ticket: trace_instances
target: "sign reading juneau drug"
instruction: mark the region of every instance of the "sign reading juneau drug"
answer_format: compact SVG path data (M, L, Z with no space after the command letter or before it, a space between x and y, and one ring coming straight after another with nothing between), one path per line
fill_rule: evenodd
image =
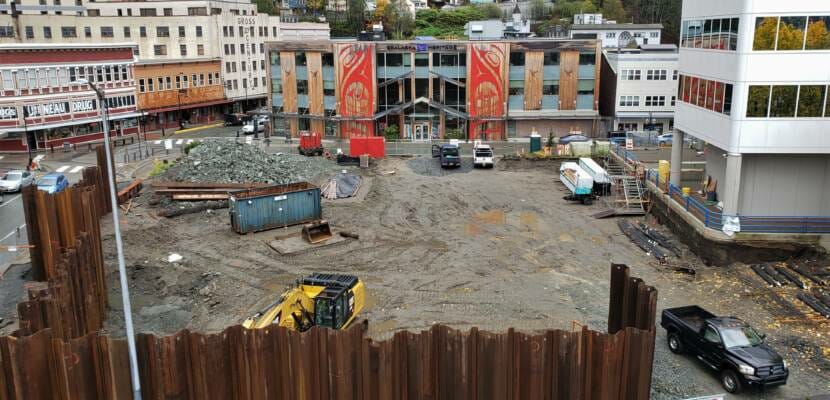
M86 100L75 100L68 102L56 102L40 104L28 105L24 105L24 113L26 117L45 117L66 114L72 112L85 112L97 110L97 105L95 100L88 99Z

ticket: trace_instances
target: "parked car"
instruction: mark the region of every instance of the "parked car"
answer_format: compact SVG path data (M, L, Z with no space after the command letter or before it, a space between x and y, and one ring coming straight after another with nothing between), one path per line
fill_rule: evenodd
M262 132L265 130L265 121L261 120L250 120L245 123L241 131L245 134L252 134Z
M37 186L38 190L41 190L51 194L57 193L62 191L69 186L69 182L65 175L58 173L49 173L37 180Z
M788 365L778 353L764 342L765 335L760 334L747 323L735 317L718 317L698 306L686 306L677 308L667 309L662 312L661 326L666 329L669 349L676 354L687 353L696 357L714 370L719 372L721 383L725 390L731 393L740 393L745 386L752 385L766 387L786 384L788 377Z
M18 192L24 187L31 185L34 181L34 174L28 171L20 170L13 170L5 173L0 179L0 192Z
M243 114L226 114L225 117L224 122L224 126L242 126L244 123L242 118Z
M672 146L673 142L673 133L663 134L658 136L657 140L658 142L658 146ZM688 135L684 137L684 144L695 144L697 140L690 138Z
M432 156L435 158L439 158L440 164L442 168L457 167L461 167L461 162L458 145L454 144L444 144L440 145L436 144L432 146Z
M564 144L562 145L569 144L575 142L586 142L590 141L590 139L583 135L577 134L570 134L565 136L564 136L559 139L559 144Z
M494 162L493 151L491 146L485 144L475 143L473 151L473 163L474 167L491 168L494 166Z

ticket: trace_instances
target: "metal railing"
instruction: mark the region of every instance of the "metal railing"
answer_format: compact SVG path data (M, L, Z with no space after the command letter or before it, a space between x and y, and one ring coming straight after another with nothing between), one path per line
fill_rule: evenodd
M729 218L737 218L740 225L740 231L746 233L781 233L804 234L830 234L830 216L768 216L730 215L710 209L704 202L692 195L685 195L681 189L662 178L656 169L646 169L645 174L645 179L654 184L663 194L667 191L670 198L701 221L705 227L719 231L723 229L724 221ZM624 153L631 153L613 144L611 150L628 160L631 156Z

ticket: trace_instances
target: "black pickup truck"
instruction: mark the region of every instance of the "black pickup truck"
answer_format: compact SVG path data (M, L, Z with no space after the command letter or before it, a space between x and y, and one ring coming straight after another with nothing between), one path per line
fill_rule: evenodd
M720 374L721 384L729 393L739 393L746 385L754 385L766 387L786 384L788 377L788 365L776 351L763 342L765 335L758 333L746 323L734 317L718 317L698 306L687 306L663 310L661 320L661 326L666 329L668 346L672 352L679 354L684 352L695 356Z

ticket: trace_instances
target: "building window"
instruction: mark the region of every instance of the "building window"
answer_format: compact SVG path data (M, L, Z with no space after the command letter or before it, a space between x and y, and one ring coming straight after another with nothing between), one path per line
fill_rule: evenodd
M92 17L96 17L100 16L100 10L98 9L88 9L87 11L87 15ZM58 11L56 11L56 15L58 15L61 13Z
M616 33L614 32L607 32L605 37L607 38L605 39L615 39L616 37Z
M165 90L165 86L163 77L158 77L157 80L157 85L158 91L163 91Z
M198 44L197 47L197 55L201 56L205 55L204 49L204 45L202 44Z
M648 107L664 107L666 98L665 96L645 96L645 106Z
M652 38L658 38L659 36L659 32L650 32L649 35Z
M797 117L803 117L807 118L812 117L822 117L826 92L826 87L822 85L804 85L799 88L798 104Z
M65 27L61 27L61 31L62 37L67 38L73 38L77 37L76 27L72 26L63 26ZM28 36L28 31L27 34Z
M242 85L243 89L247 89L247 78L243 78L242 81ZM298 95L299 93L299 81L298 83Z
M166 45L155 45L153 46L154 50L154 55L158 56L167 55L167 52Z
M239 44L239 53L241 54L245 54L245 45L243 44Z
M129 26L124 26L123 29L123 33L125 38L129 38L131 37L131 33L130 28Z
M141 26L140 29L140 37L147 37L147 33L146 28L145 26Z
M307 62L307 61L305 53L303 53L297 52L299 53L295 53L295 66L306 66Z
M773 86L772 89L770 103L770 118L790 118L795 117L798 87L794 85L782 85L778 86Z
M139 13L140 11L140 16L157 16L157 10L154 8L140 8Z
M114 37L113 27L109 26L110 27L100 27L100 34L102 38L110 38Z
M693 48L736 51L737 45L739 22L739 18L723 18L721 19L689 20L682 22L681 29L681 47Z
M221 8L211 8L211 15L217 15L221 14Z
M509 95L512 96L520 96L524 94L524 81L522 80L510 80L509 85Z
M277 27L272 27L272 36L276 38L278 35L277 31Z
M156 28L156 36L159 37L169 37L169 27L165 26L159 26L157 27Z
M676 105L676 96L671 96L671 101L670 106L673 107Z
M673 73L672 80L678 80L678 70L673 70Z
M587 52L589 53L580 53L579 60L579 64L582 65L595 65L596 63L596 54L592 52Z
M308 82L307 80L297 80L297 94L300 95L309 95Z
M25 29L25 35L27 39L33 39L34 37L34 30L32 26L26 26Z
M195 27L196 37L203 37L203 30L202 26L197 26Z
M240 38L244 37L244 31L242 26L239 26L238 29L238 35Z
M418 67L428 67L429 65L429 58L428 54L420 53L415 55L415 66Z
M638 107L640 103L639 96L620 96L619 106L624 107Z
M44 26L43 29L43 34L44 38L48 38L46 39L52 38L52 34L51 27L47 26ZM13 35L11 35L7 37L13 37ZM10 30L13 28L9 27Z
M139 93L144 93L145 91L145 81L142 77L142 79L139 79Z
M794 50L825 50L830 49L830 34L828 30L830 23L830 16L805 16L783 17L768 16L756 18L753 50L760 51L777 50L781 51Z
M186 37L186 28L183 26L178 26L178 37L182 38L185 37Z
M689 104L727 115L731 114L732 95L733 85L694 77L680 75L679 80L679 101Z
M206 16L207 14L207 8L205 7L188 7L188 15L191 16Z
M542 95L555 96L559 95L559 80L544 80L542 88Z
M509 62L510 66L521 67L525 66L525 54L522 52L511 52L509 56Z
M543 65L548 66L554 66L559 65L560 53L556 52L545 52L544 54Z
M165 77L165 90L172 90L172 80L170 76L166 76L168 77Z
M623 69L621 75L621 80L641 80L641 70L635 70Z
M153 92L154 90L154 81L152 78L148 78L146 81L147 85L147 92Z
M809 16L808 23L805 47L806 50L826 50L830 49L830 16Z
M92 34L91 27L87 26L88 27L84 27L84 36L87 38L91 38L92 36Z
M647 80L667 80L667 70L647 70Z
M0 26L0 37L14 38L14 30L12 26ZM47 28L44 28L44 33L46 29Z
M163 11L163 15L166 16L173 16L172 8L164 8Z
M246 70L247 72L247 65L245 61L241 61L240 64L241 62L241 71L245 72Z
M228 26L223 26L223 37L228 37Z
M187 55L187 45L185 44L181 44L180 47L180 55L185 56Z

